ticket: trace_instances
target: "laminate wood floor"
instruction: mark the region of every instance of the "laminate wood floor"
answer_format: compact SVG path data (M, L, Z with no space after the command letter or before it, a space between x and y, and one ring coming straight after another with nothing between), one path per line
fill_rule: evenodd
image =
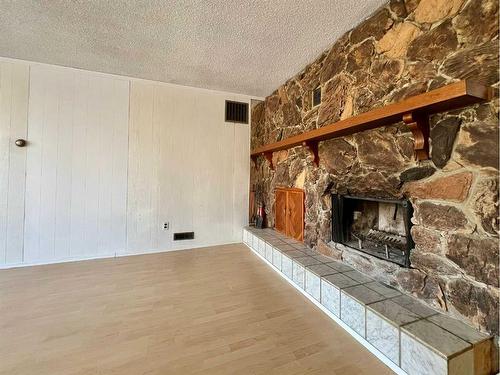
M0 271L0 375L87 375L244 374L393 374L390 370L244 246L239 244L184 251L13 269Z

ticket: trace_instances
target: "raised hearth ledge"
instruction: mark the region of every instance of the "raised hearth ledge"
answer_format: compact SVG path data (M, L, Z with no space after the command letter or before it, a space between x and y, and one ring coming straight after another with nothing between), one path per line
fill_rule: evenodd
M493 338L483 334L463 323L438 312L422 304L417 300L366 276L341 262L322 256L310 249L305 249L303 244L289 238L271 229L258 229L249 226L243 230L243 242L269 265L331 318L345 329L358 341L390 368L398 374L439 375L486 375L491 373L491 358L493 347Z

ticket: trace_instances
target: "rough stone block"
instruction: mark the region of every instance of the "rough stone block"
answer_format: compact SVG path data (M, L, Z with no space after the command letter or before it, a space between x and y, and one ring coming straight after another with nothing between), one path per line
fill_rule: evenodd
M442 205L429 202L424 202L418 205L417 214L420 223L426 227L444 231L448 231L463 230L468 228L468 221L463 211L453 206Z
M498 258L499 254L499 242L498 238L485 238L456 234L449 236L446 256L464 270L468 275L472 276L477 280L498 288L500 275L499 270Z
M445 200L450 201L463 202L467 197L473 180L472 173L468 172L463 172L450 175L446 175L429 181L421 182L413 182L406 184L404 191L406 195L412 198Z
M442 19L455 15L459 10L464 2L464 0L421 0L414 13L415 20L420 23L433 23Z

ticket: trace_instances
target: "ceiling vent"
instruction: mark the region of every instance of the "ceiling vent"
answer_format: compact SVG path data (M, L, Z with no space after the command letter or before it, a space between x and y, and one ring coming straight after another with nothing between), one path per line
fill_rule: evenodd
M230 122L248 124L248 103L231 101L226 100L225 105L225 121Z

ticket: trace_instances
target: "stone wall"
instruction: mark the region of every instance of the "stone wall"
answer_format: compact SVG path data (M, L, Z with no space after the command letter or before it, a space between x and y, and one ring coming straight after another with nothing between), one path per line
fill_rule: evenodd
M453 315L464 318L481 330L498 334L498 308L499 286L498 247L499 222L498 215L498 99L490 102L434 116L431 120L431 160L419 163L414 160L412 135L402 123L320 143L320 165L316 168L307 149L302 147L274 153L275 172L271 170L265 158L259 158L251 171L252 189L265 189L264 200L270 227L273 223L274 187L292 185L306 191L305 242L342 259L356 267ZM498 0L393 0L338 40L333 46L253 109L251 147L273 142L445 85L458 79L470 78L498 87ZM409 197L415 209L412 232L416 245L411 257L412 269L406 269L330 244L331 192L384 197ZM322 89L323 100L320 106L311 109L311 92L319 85Z

